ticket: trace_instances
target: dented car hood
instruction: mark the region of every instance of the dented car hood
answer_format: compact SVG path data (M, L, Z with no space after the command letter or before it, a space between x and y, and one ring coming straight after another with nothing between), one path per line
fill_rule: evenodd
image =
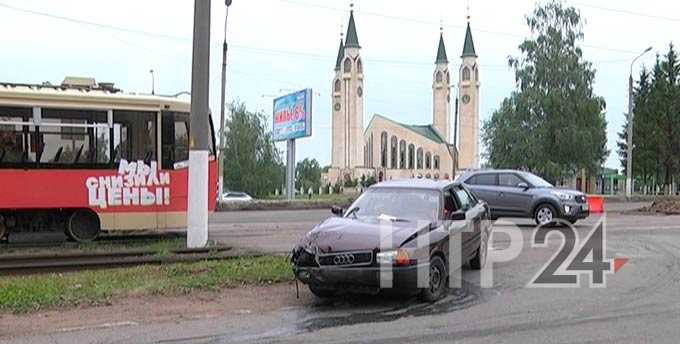
M403 221L381 221L377 219L359 219L335 217L331 217L318 225L303 238L299 246L312 253L327 253L349 251L365 251L379 249L381 245L381 239L391 240L391 248L398 248L422 231L429 230L431 223L422 221L417 222Z

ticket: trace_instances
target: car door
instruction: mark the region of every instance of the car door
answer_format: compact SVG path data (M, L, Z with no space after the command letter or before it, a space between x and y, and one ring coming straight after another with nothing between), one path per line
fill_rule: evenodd
M498 178L498 195L497 202L498 206L506 216L524 216L528 214L532 201L533 196L529 191L527 182L515 173L507 172L509 173L499 173ZM521 187L520 183L525 183L528 187Z
M467 192L463 186L459 185L453 189L459 209L465 211L466 215L466 219L465 224L466 228L463 232L461 245L463 262L472 258L479 245L479 241L481 230L481 220L483 212L485 211L481 203L479 203L472 195Z
M478 173L473 175L464 182L466 184L477 198L487 202L493 214L501 213L498 202L498 198L499 194L497 188L497 173L488 173Z

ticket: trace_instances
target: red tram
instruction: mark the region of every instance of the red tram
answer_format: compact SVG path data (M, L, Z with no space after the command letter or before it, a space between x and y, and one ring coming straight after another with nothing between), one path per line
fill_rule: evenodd
M77 241L92 241L102 231L149 230L186 227L187 216L190 103L172 97L126 94L108 84L98 84L88 78L67 78L61 86L0 83L0 240L15 232L63 231ZM217 163L215 157L214 131L211 125L212 143L209 170L209 208L214 211L216 203L217 179Z

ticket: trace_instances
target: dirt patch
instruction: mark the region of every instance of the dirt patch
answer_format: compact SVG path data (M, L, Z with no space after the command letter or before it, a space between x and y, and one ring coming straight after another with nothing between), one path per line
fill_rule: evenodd
M644 207L639 211L650 213L655 213L671 215L680 215L680 198L662 198L656 200L648 207Z
M100 326L104 324L146 324L218 317L230 314L237 316L242 314L265 313L286 307L311 305L314 298L303 285L300 285L300 299L296 298L295 283L276 283L269 286L249 287L225 289L219 292L195 292L189 295L174 297L156 296L132 297L112 300L109 304L100 306L87 306L47 311L24 315L6 314L0 313L0 338L56 332L72 331L84 328Z

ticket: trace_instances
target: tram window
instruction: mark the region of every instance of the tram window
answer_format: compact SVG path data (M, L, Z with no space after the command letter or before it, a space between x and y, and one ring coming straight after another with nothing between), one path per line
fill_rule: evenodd
M155 154L156 146L156 127L155 120L151 119L144 120L144 123L141 146L144 150L144 154L143 159L147 164L156 159L156 152Z
M123 123L114 123L113 130L113 159L114 163L119 163L123 159L127 160L131 160L131 141L129 136L130 132L127 124Z
M144 160L148 165L152 161L156 160L156 142L157 138L156 133L156 112L144 112L120 110L116 110L113 114L114 123L112 143L113 147L113 158L114 166L123 159L130 161Z
M94 150L95 154L94 157L93 162L97 164L107 164L111 161L110 140L110 131L109 127L99 126L95 128L89 130L94 130Z
M174 169L174 163L188 160L189 150L189 141L188 114L183 113L163 112L162 129L162 169Z
M91 125L96 124L103 125L107 123L106 112L86 110L43 109L43 116L42 123L36 133L37 151L41 164L88 166L96 165L101 166L110 163L110 131L108 127L71 127L67 125Z
M27 139L29 130L33 126L26 126L10 124L0 124L0 167L17 167L30 162L27 152L29 148ZM30 121L31 109L25 108L0 108L0 122L25 122Z
M174 124L175 128L175 145L174 149L175 157L175 161L185 161L189 159L189 138L188 123L185 121L178 121L176 120Z

